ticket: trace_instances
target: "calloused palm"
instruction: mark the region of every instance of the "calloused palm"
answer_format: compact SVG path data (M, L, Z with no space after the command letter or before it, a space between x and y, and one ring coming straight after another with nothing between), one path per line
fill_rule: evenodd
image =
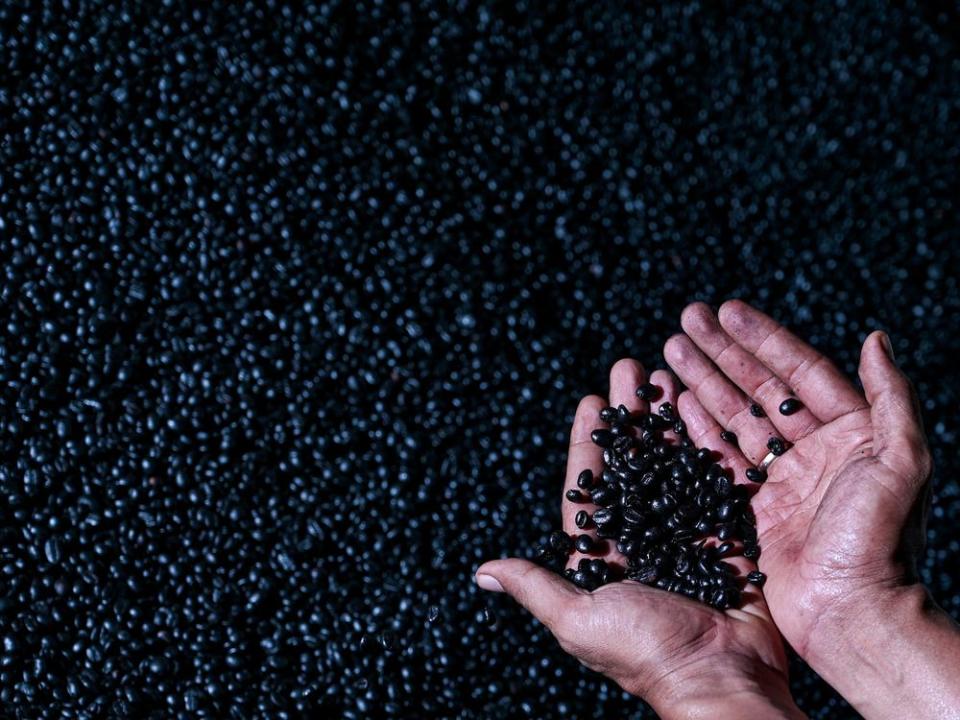
M779 630L801 655L814 660L831 645L822 628L837 626L824 620L839 616L877 589L901 587L913 581L915 553L920 549L931 465L915 397L907 378L896 368L886 335L873 332L863 344L859 373L865 393L861 393L832 363L766 315L740 301L728 301L716 313L700 302L686 308L681 319L684 334L671 337L664 349L665 358L689 390L682 392L678 405L686 420L708 434L724 427L737 433L741 453L729 460L739 474L768 455L767 440L774 435L788 440L793 446L770 466L766 481L752 500L762 552L758 567L768 575L764 593ZM796 395L804 407L790 416L777 411L784 399ZM756 418L748 410L752 401L764 407L766 417Z
M721 693L764 694L783 708L791 704L786 682L786 661L782 642L760 591L751 585L745 590L743 607L721 612L685 597L631 581L613 582L591 593L580 589L560 576L524 560L510 559L487 562L477 570L477 582L486 589L507 591L538 618L554 633L563 648L590 668L610 676L629 692L645 697L663 715L695 715L699 708L710 708L713 717L723 717L709 699ZM597 414L608 403L597 395L582 399L572 427L564 491L576 487L576 476L587 467L598 474L602 468L602 451L589 440L592 430L603 425ZM634 360L621 360L611 370L609 402L614 406L623 404L632 410L650 410L634 393L645 380L644 368ZM649 380L664 390L658 404L677 401L677 382L668 371L655 371ZM589 532L577 528L573 519L578 511L595 507L562 499L563 529L570 534ZM591 557L600 557L620 565L624 560L613 547L605 545ZM745 573L754 567L743 557L729 560ZM567 566L574 567L582 556L574 553ZM698 426L688 421L691 432Z

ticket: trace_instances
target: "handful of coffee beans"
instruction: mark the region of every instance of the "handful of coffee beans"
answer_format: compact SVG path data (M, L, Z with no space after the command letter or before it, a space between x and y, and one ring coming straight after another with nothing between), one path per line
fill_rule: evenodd
M740 605L741 591L735 568L722 559L736 553L754 559L758 557L757 533L745 486L734 484L728 471L715 462L717 454L707 448L697 448L688 436L685 424L670 403L661 403L656 413L632 412L625 406L605 407L599 417L609 427L593 430L592 441L603 449L603 466L598 477L589 468L578 475L578 490L567 491L566 501L595 504L592 514L585 509L577 513L576 525L585 530L595 527L598 540L585 533L574 538L561 531L552 533L547 543L535 549L537 560L561 570L574 550L584 554L605 554L605 543L613 542L626 567L615 566L598 557L581 559L577 567L562 569L563 575L587 591L623 577L693 598L722 610ZM745 578L750 582L762 584L764 575L755 570ZM649 386L642 386L637 394L642 397L650 394Z

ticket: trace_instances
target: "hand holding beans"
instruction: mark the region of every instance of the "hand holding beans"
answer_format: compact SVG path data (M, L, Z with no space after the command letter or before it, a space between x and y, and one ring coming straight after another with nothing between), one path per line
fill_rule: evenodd
M960 717L960 688L955 671L960 662L960 637L948 617L933 605L917 578L916 558L923 545L924 522L930 498L931 461L913 388L895 363L889 339L880 331L869 334L862 347L859 374L864 390L860 392L829 360L763 313L740 301L729 301L716 313L700 302L687 307L680 318L684 332L667 341L664 357L688 389L680 395L679 406L689 425L706 435L724 428L737 434L741 457L731 461L755 466L769 451L784 450L780 437L793 445L770 465L766 481L752 500L762 552L758 566L770 577L763 590L775 623L791 646L866 717ZM763 412L750 411L752 402Z
M649 701L662 717L801 717L789 694L781 635L867 719L960 717L960 685L954 671L960 661L960 630L932 601L917 580L916 557L922 548L931 463L912 386L896 365L888 337L880 331L868 336L860 353L861 392L824 357L767 316L739 301L730 301L717 314L701 303L690 305L680 318L684 332L667 341L664 357L688 389L681 392L671 374L657 370L648 381L639 362L622 360L611 371L609 404L595 395L582 400L572 430L563 508L563 555L572 551L567 570L589 571L579 588L554 573L522 560L493 561L479 568L476 579L482 588L510 593L551 629L567 652ZM609 444L610 438L596 435L601 409L609 415L619 404L639 413L666 403L678 408L683 429L696 446L721 451L720 464L739 482L761 483L751 501L761 554L758 570L749 566L756 546L735 561L764 592L746 590L744 607L721 612L677 595L629 581L598 585L588 579L593 563L603 559L615 571L624 556L597 537L588 512L604 514L589 504L584 467L597 474L604 466L603 451L590 438Z
M722 612L689 598L632 581L610 582L590 593L551 571L524 560L513 559L488 562L477 571L477 581L484 589L508 592L553 631L562 647L592 669L605 673L630 692L644 697L665 718L692 717L709 711L711 717L801 717L789 695L783 646L760 591L753 584L743 591L743 606ZM591 538L581 544L587 553L573 552L566 565L573 570L602 560L615 570L625 559L612 543L597 535L595 526L587 527L582 513L602 511L579 495L573 502L565 493L590 487L585 469L598 476L603 465L603 448L591 439L597 429L604 430L601 409L623 405L631 412L648 412L651 393L635 393L647 381L643 367L634 360L622 360L611 369L609 403L596 395L585 398L578 407L571 434L562 512L564 531L554 541L565 554L572 535ZM675 379L663 370L652 373L651 383L662 390L651 409L676 404L678 389ZM745 575L755 567L750 560L740 557L728 561ZM718 442L712 444L724 455L717 461L726 468L731 448Z

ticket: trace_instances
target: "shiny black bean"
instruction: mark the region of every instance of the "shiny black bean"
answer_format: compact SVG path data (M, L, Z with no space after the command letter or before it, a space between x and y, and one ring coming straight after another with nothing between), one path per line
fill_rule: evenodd
M753 417L762 418L767 416L763 408L758 404L752 403L749 408L750 413Z
M575 519L575 523L578 528L583 529L589 526L590 522L590 515L585 510L581 510L576 513Z
M599 428L592 431L591 436L591 440L597 445L604 448L611 448L615 437L610 430Z
M577 503L582 502L586 499L584 495L577 489L570 489L566 491L565 496L567 500L573 502Z
M656 400L660 394L660 389L650 383L646 383L637 388L636 393L637 397L645 401Z
M743 553L743 557L750 559L757 559L760 555L760 550L759 546L753 543L745 543Z
M724 441L734 446L738 446L738 440L737 436L734 432L727 430L723 430L720 434L720 438Z
M614 520L615 515L613 511L607 508L599 508L593 513L592 518L593 522L598 526L604 525Z
M612 485L604 483L596 486L590 490L590 497L595 504L605 507L608 507L616 503L619 497L619 494Z
M716 547L716 553L721 556L725 556L732 551L735 545L733 542L727 542L722 543Z
M758 570L754 570L747 574L747 581L751 583L756 585L761 586L765 583L766 579L766 575L762 572Z
M581 553L590 553L594 548L595 543L592 537L585 534L580 534L574 541L574 546L577 551Z
M576 484L580 489L587 490L593 485L594 476L592 471L589 469L584 469L578 476Z
M599 413L600 420L606 423L609 423L615 420L617 416L617 412L615 408L608 406L601 409Z
M780 413L785 416L791 415L799 411L803 406L802 402L796 398L790 397L781 402L778 409Z
M763 483L766 479L766 472L755 467L750 467L745 471L745 475L748 480L755 483Z
M786 445L782 438L774 436L768 439L767 444L768 449L776 456L783 455L786 451Z

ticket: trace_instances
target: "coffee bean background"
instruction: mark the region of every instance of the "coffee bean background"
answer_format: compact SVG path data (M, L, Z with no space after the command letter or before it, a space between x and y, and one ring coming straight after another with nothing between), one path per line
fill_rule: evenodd
M960 295L957 285L960 105L957 7L945 2L664 2L644 7L608 2L115 3L38 0L0 5L0 715L16 718L650 717L641 703L563 654L545 630L508 600L475 590L471 573L483 559L526 552L557 526L566 434L579 396L605 390L608 367L625 355L655 366L686 302L742 296L788 323L853 373L861 340L877 326L890 331L899 360L917 384L938 469L924 575L939 603L960 617L960 586L949 565L960 540L957 446ZM798 661L791 677L799 705L814 717L849 717L844 702Z

